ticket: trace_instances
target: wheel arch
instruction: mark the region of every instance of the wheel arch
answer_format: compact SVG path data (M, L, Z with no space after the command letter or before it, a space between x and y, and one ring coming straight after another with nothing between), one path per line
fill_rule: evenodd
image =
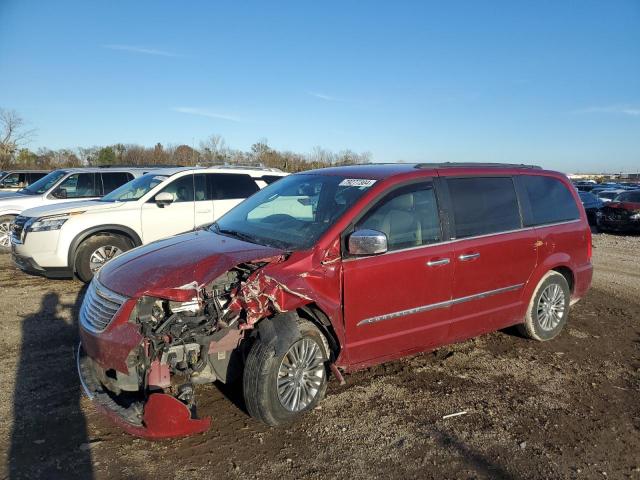
M142 240L135 230L122 225L113 224L111 225L103 225L92 227L81 232L72 240L68 254L68 266L75 272L75 266L77 251L80 245L87 239L98 234L114 234L124 236L133 242L134 247L142 245Z

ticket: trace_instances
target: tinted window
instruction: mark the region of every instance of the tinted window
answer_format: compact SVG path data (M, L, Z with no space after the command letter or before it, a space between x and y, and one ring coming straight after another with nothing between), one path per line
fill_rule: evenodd
M30 172L28 176L28 182L31 183L36 181L41 178L45 176L47 174L44 172Z
M208 187L214 200L227 199L239 199L248 197L260 189L250 175L243 174L212 174L206 176L209 183Z
M447 179L453 210L456 238L462 238L507 231L521 228L521 221L515 189L512 178L470 178Z
M3 187L16 187L20 186L20 177L22 174L22 180L24 183L24 174L15 173L11 173L4 178L1 183L2 188Z
M103 185L103 194L107 194L111 192L133 179L133 175L129 173L125 172L104 172L106 173L101 173Z
M623 202L640 203L640 191L634 191L630 192L625 192L620 194L615 200L621 202Z
M526 220L527 225L540 225L572 220L579 219L579 211L575 201L571 193L564 184L558 179L550 177L540 176L525 176L519 177L528 198L531 209L531 218Z
M432 184L426 184L422 184L404 187L392 192L380 201L356 226L356 230L363 229L370 229L380 231L386 234L388 242L388 249L392 250L430 244L441 240L441 234L436 197Z
M96 181L96 175L93 173L82 173L80 174L73 174L66 178L55 190L54 195L58 198L73 198L96 197L100 197L99 186ZM63 188L65 190L66 196L62 192Z
M197 174L194 176L195 192L195 201L201 201L212 200L211 192L208 190L206 176L212 174Z
M191 173L175 180L160 191L163 192L167 192L172 194L175 202L194 202L194 177Z

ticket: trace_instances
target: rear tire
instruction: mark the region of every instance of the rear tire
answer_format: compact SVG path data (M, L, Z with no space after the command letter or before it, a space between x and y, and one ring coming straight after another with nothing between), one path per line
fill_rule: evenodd
M77 251L75 265L76 273L79 279L86 283L90 282L94 275L105 263L121 253L133 248L133 243L128 239L119 235L105 233L92 236L82 242Z
M272 426L284 425L292 422L308 411L313 409L324 396L327 388L327 371L326 364L329 358L329 347L325 337L313 323L300 319L298 323L300 335L288 344L284 354L277 355L273 340L267 344L257 337L248 354L243 375L243 392L246 406L249 413L255 419Z
M529 305L524 323L518 326L519 332L525 337L539 341L548 341L559 335L567 321L569 310L571 292L566 278L558 272L550 271L545 274L536 288Z
M0 217L0 253L9 253L11 250L10 236L11 230L11 225L17 216L14 215L5 215Z

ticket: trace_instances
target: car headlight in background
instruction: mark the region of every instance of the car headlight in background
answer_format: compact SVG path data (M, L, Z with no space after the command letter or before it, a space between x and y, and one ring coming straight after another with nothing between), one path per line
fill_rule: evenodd
M28 221L25 225L25 230L28 232L35 232L59 230L70 217L76 215L83 213L84 212L73 212L73 213L55 216L34 218Z
M640 219L640 211L636 212L630 216L630 219L635 221L639 221Z

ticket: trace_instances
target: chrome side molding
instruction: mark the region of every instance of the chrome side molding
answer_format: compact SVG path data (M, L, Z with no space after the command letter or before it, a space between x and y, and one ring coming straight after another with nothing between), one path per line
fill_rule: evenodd
M521 289L524 285L524 283L514 285L500 288L467 296L426 305L421 306L410 309L394 312L365 319L357 323L357 326L369 325L370 324L405 316L424 312L442 308L447 308L454 305L480 299L499 294L513 291Z

